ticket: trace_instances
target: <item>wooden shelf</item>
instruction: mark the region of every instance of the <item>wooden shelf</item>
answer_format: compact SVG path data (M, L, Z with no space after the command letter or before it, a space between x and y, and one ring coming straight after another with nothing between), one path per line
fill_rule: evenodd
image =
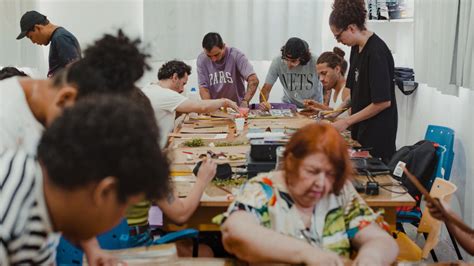
M413 18L404 18L400 19L384 20L367 20L368 23L413 23Z

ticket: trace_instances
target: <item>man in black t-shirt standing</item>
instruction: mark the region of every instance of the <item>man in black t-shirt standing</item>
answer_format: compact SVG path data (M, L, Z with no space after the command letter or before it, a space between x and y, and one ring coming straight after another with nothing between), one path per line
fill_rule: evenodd
M342 130L351 127L352 138L358 141L363 147L372 148L370 152L372 156L380 158L385 162L389 161L396 149L395 145L398 122L398 117L394 86L394 62L391 52L383 40L373 32L366 29L366 10L364 0L335 0L329 22L332 33L337 41L351 47L350 67L346 85L351 91L351 116L337 121L333 124L337 129Z
M33 44L46 45L50 44L48 77L54 76L57 72L71 63L80 59L81 57L81 51L79 43L73 34L61 27L50 23L46 16L43 15L36 11L28 11L21 17L20 24L21 31L16 39L18 40L24 38L25 36L31 40Z

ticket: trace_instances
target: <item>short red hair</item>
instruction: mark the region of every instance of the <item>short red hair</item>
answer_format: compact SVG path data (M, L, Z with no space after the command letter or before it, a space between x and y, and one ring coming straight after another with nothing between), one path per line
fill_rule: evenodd
M284 164L283 168L286 173L296 177L299 175L298 171L301 163L306 157L315 153L320 153L325 154L335 170L335 181L333 185L333 193L338 194L343 187L347 179L351 177L353 170L349 157L348 150L348 146L338 131L331 125L327 123L313 123L311 124L299 129L291 138L285 149L284 156Z

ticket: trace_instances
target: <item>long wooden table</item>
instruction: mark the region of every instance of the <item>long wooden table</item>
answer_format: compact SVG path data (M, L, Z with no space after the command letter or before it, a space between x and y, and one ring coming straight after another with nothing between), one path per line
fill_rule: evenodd
M249 119L243 133L236 136L232 121L223 119L193 120L186 118L176 128L169 146L172 156L172 172L175 176L175 183L177 192L180 197L185 197L194 184L195 177L192 174L192 170L196 161L196 156L208 150L219 151L225 150L229 153L233 152L240 154L250 149L249 145L245 146L215 147L183 148L182 142L191 139L194 135L190 129L194 126L199 128L199 136L203 137L202 129L214 125L220 128L226 125L228 128L228 134L222 139L216 138L216 134L204 134L204 136L210 138L204 140L206 144L212 142L217 143L221 141L239 141L246 140L245 135L249 128L276 128L291 129L293 130L315 121L310 119L299 116L292 118L262 119ZM232 195L210 183L201 199L199 207L191 218L185 225L177 226L173 224L165 218L164 222L168 230L177 230L191 227L203 231L215 231L220 230L218 226L211 223L212 218L220 213L224 212L232 201ZM395 228L396 218L396 208L403 206L413 206L417 203L408 193L400 194L404 192L403 187L397 186L398 182L388 175L374 177L381 185L386 185L393 184L388 189L394 191L394 193L379 187L379 195L372 196L361 194L361 195L371 208L378 209L383 208L385 212L384 217L391 227ZM364 184L368 180L364 175L354 177ZM238 188L227 187L224 189L230 191L236 194ZM245 164L245 159L232 165ZM184 127L187 129L185 134L179 131Z

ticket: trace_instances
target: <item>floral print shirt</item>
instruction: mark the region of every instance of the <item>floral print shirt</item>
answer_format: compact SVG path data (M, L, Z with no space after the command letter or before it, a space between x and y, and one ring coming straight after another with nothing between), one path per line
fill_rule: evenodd
M226 212L214 218L214 222L222 224L231 213L240 210L253 214L262 226L272 229L280 233L300 239L325 250L331 251L348 258L352 251L351 241L361 229L375 221L384 229L388 228L379 214L375 214L372 210L358 194L350 182L347 182L339 194L329 193L318 202L313 213L310 229L305 227L293 200L289 194L285 183L277 178L278 172L261 174L245 183Z

